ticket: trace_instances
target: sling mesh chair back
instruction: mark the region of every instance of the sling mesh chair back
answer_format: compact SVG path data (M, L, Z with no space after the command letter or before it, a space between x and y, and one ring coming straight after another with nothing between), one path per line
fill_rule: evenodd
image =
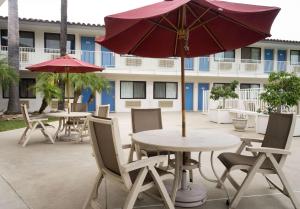
M107 105L99 105L97 110L97 114L96 115L100 117L108 118L109 116L110 109L110 105L109 104Z
M87 112L87 104L83 103L71 103L71 111L74 112Z
M37 130L40 130L45 137L49 138L52 143L54 143L54 141L51 135L51 134L48 133L47 128L48 127L52 127L48 124L47 124L43 122L49 120L46 118L30 118L28 112L26 104L22 104L21 106L21 110L26 126L25 130L22 135L19 141L19 145L20 144L24 147L26 146L33 132Z
M164 161L166 157L158 156L129 163L124 158L120 136L117 119L110 119L90 116L88 119L89 129L92 141L92 144L96 160L99 170L94 187L83 208L88 208L93 198L98 196L98 189L104 177L121 182L129 193L122 208L125 209L132 209L139 193L149 189L156 185L167 208L174 209L174 208L166 189L163 184L162 179L173 178L170 173L160 170L154 167L158 163Z
M300 208L299 204L292 189L291 188L282 170L284 164L288 155L291 154L289 150L291 145L294 131L296 117L292 114L287 114L271 113L269 119L265 136L263 140L253 139L242 139L242 144L236 153L221 153L218 158L225 165L226 169L221 178L218 186L223 185L223 183L227 177L231 184L238 190L230 204L230 208L236 208L244 192L247 188L256 173L260 173L264 175L269 184L273 186L288 197L290 198L295 208ZM240 186L230 175L230 171L237 169L241 170L248 174ZM282 189L267 177L268 174L277 174L284 188ZM245 148L254 156L244 155L240 154ZM252 142L261 143L261 147L252 147Z

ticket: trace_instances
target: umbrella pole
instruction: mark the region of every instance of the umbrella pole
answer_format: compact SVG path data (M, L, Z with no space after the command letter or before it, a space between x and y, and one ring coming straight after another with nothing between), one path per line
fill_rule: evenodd
M70 113L70 96L69 81L69 73L67 73L67 98L68 96L67 102L68 104L67 105L68 113Z
M182 122L182 136L184 137L186 136L186 132L185 115L185 73L184 60L184 56L181 56L181 106Z

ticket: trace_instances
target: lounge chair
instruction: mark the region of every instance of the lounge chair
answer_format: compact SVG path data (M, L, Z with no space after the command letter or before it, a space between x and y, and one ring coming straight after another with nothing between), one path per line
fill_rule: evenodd
M224 186L224 182L227 178L229 181L237 191L232 201L229 201L231 209L235 209L245 191L254 177L256 173L260 173L264 175L269 184L273 186L285 195L290 198L295 208L300 208L300 206L293 191L290 186L287 179L282 170L284 164L288 155L291 154L289 150L291 145L295 124L295 115L291 114L286 114L272 113L270 116L267 128L266 134L263 140L253 139L242 139L242 144L236 153L222 153L218 157L226 168L225 171L220 179L218 186ZM240 185L231 177L230 172L234 170L240 170L243 172L248 173L242 184ZM283 190L266 176L270 174L277 174L283 186ZM246 148L252 156L240 154ZM261 143L261 147L252 147L252 143Z
M139 193L143 192L150 189L155 186L157 186L167 209L174 209L173 204L162 181L166 179L172 178L172 174L162 170L155 168L155 165L164 161L166 157L162 156L157 156L129 163L125 159L123 154L117 118L112 119L106 118L106 119L90 116L88 118L89 130L92 142L94 153L99 170L94 186L84 205L83 209L87 209L98 195L98 190L103 178L108 178L119 182L123 184L125 188L129 193L122 208L125 209L132 209Z
M51 134L48 133L47 128L50 127L54 127L50 125L43 122L48 120L48 118L30 118L28 112L26 104L22 104L21 107L21 111L23 115L24 120L26 124L26 128L21 137L19 141L19 145L20 144L24 147L25 147L30 139L32 133L37 130L41 131L44 136L49 138L52 143L54 144L54 141L51 135Z

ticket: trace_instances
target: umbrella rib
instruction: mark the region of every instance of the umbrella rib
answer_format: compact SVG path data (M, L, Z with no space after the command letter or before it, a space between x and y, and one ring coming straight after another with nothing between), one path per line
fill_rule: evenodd
M178 29L172 22L163 15L162 17L176 32Z
M206 25L203 26L203 27L209 35L218 46L221 50L225 50L225 49L218 39L217 39Z
M227 20L231 22L241 26L249 30L251 30L257 33L265 35L270 35L268 34L267 34L254 28L248 26L238 21L233 19L233 18L228 17L216 11L212 10L209 11L214 14L219 16L219 17ZM190 3L194 5L199 8L206 9L206 7L204 7L192 1Z
M204 26L210 22L218 18L218 16L215 16L203 22L198 21L199 23L200 24L193 26L195 27L190 28L190 31L192 31L200 27Z
M133 54L135 50L139 47L146 38L159 26L162 26L159 24L163 19L162 17L159 21L159 23L153 25L147 33L138 41L136 45L135 44L129 52L129 54Z
M187 5L187 7L191 13L195 18L197 18L198 19L194 20L194 22L193 22L189 25L187 29L189 29L193 27L197 22L201 22L200 23L202 22L201 19L204 15L210 11L209 7L205 12L201 14L198 18L197 17L196 15L192 9Z
M174 55L178 54L177 53L178 39L178 34L177 32L176 37L174 49ZM178 14L177 17L178 15L177 23L178 27L177 25L178 29L180 26L181 13L179 12L182 10L178 10Z

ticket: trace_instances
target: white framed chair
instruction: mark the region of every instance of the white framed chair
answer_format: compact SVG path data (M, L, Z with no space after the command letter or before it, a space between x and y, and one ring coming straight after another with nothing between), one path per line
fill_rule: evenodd
M30 139L32 133L37 130L41 131L44 136L47 137L54 145L54 141L50 133L48 133L47 129L48 127L52 127L52 128L54 127L50 125L43 122L49 120L46 118L30 118L28 112L26 104L22 104L21 107L21 111L23 115L24 120L27 126L20 139L19 142L23 147L25 147Z
M96 114L94 115L97 115L99 117L108 118L109 116L110 109L110 105L108 104L104 105L99 105L97 108Z
M174 209L174 206L166 189L162 181L173 177L172 174L162 170L157 169L155 165L160 163L167 159L165 156L157 156L129 163L125 159L123 153L119 130L117 119L102 118L90 116L88 118L89 130L95 157L99 170L94 186L83 207L84 209L88 208L94 198L97 198L98 194L98 189L104 177L116 181L122 184L124 189L129 192L122 209L132 209L139 193L146 191L155 186L156 186L161 195L167 209Z
M230 209L235 209L245 191L253 179L256 173L264 175L268 183L290 198L295 208L299 209L300 207L299 203L282 169L283 165L284 165L288 155L292 153L289 150L291 145L294 131L296 116L292 114L286 114L272 113L270 116L265 136L263 140L253 139L242 139L242 143L236 153L223 153L218 156L219 159L226 168L217 186L219 187L224 186L224 182L227 178L229 181L237 191L232 201L228 201ZM247 174L241 185L236 182L230 174L233 170L239 170ZM276 174L279 178L282 184L283 188L277 185L266 176L272 174ZM248 155L241 155L244 149L252 154L252 156ZM252 143L261 143L261 147L252 147Z

